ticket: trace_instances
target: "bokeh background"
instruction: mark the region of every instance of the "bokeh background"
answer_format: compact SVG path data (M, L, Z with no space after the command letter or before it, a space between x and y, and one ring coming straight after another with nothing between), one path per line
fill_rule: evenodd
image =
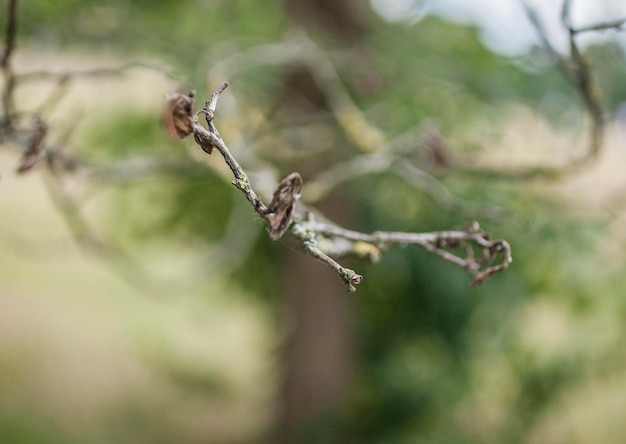
M103 165L103 178L69 174L62 180L89 226L81 228L62 210L44 167L16 176L18 153L5 144L0 152L0 443L22 443L621 443L626 441L626 271L626 162L626 75L624 35L609 31L580 39L600 86L608 114L607 138L599 160L578 173L556 180L514 181L468 172L469 165L499 168L556 165L586 150L588 120L578 94L545 52L517 1L287 1L275 2L243 0L148 1L23 1L14 70L60 72L117 66L140 61L163 69L136 68L117 74L75 79L48 115L52 140L94 165ZM404 150L458 198L453 206L391 173L365 174L340 184L315 205L333 220L358 230L434 231L464 226L475 219L494 236L511 242L514 264L479 288L469 289L470 275L414 247L388 251L378 265L347 261L365 277L356 294L349 294L332 271L304 256L289 238L274 243L230 180L221 158L204 156L192 141L170 141L162 125L163 95L168 91L196 89L200 103L225 80L232 84L218 104L217 127L258 185L297 169L307 179L363 152L361 143L332 117L335 105L311 72L321 59L331 64L350 99L387 139L403 142ZM622 1L573 1L572 19L582 25L626 16ZM176 167L157 174L107 175L105 166L136 159L163 159ZM535 2L554 47L567 52L567 34L559 22L560 2ZM19 110L34 110L55 86L44 81L20 85L15 100ZM433 133L445 141L447 159L430 158L418 136ZM114 249L85 246L85 229ZM5 35L7 1L0 1L0 34Z

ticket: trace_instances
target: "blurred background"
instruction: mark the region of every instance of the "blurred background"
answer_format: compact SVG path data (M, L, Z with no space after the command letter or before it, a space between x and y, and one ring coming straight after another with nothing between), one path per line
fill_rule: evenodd
M20 154L5 142L0 154L0 443L626 443L626 276L624 272L626 239L626 95L625 34L611 31L583 34L578 41L595 75L607 113L605 140L599 159L575 173L521 181L489 172L562 165L588 150L589 119L577 90L563 75L517 1L405 0L285 0L277 3L242 0L147 1L35 0L21 3L17 45L12 61L14 73L39 72L41 76L17 84L14 98L16 111L41 113L50 127L47 143L82 161L86 167L60 173L41 164L22 176L15 173ZM356 293L350 294L332 271L307 257L289 236L272 243L257 216L231 182L220 155L207 156L190 140L170 140L162 124L165 92L196 90L200 105L225 80L231 84L218 103L216 125L260 191L266 193L288 172L299 171L307 184L302 198L337 223L361 231L434 231L466 226L473 220L512 246L514 262L508 270L471 290L471 275L416 248L391 249L377 265L348 259L344 263L365 276ZM571 19L576 27L626 17L623 1L572 1ZM554 49L568 55L567 32L560 20L561 2L532 2ZM352 159L363 159L352 178L342 179L336 165L351 165ZM414 170L376 167L393 154ZM0 34L6 35L8 0L0 1ZM93 72L61 81L54 73Z

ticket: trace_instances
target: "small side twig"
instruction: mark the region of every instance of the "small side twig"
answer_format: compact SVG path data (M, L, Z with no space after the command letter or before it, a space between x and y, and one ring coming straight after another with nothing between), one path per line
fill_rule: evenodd
M269 209L256 194L252 188L247 175L232 154L219 134L213 122L214 114L218 99L221 93L228 87L228 83L224 83L212 96L210 101L206 103L205 108L193 116L193 131L195 140L206 153L211 154L213 149L217 149L220 153L231 170L235 178L231 183L242 192L258 214L264 216L269 213ZM204 114L209 128L209 131L199 124L197 118L198 114Z
M294 223L292 230L293 235L300 240L305 251L315 259L328 266L337 273L344 283L349 292L355 292L358 284L362 282L363 277L351 269L345 268L323 251L320 247L317 240L317 234L314 228L301 223Z
M304 229L322 236L347 239L353 242L366 242L379 248L384 249L394 246L416 245L437 256L460 267L474 275L471 286L476 286L481 284L489 277L506 269L512 261L511 249L509 243L503 240L491 240L489 235L482 230L477 222L472 223L466 230L446 231L422 233L392 232L377 231L371 234L367 234L350 230L330 224L317 222L311 219L300 223ZM448 250L466 249L466 257L461 257ZM478 247L481 251L480 257L475 257L472 246ZM503 259L495 265L483 268L484 265L493 264L501 253Z
M273 240L279 239L289 227L291 223L296 201L300 198L302 187L302 179L298 173L293 173L284 178L279 184L275 191L270 204L266 206L251 187L248 176L231 153L221 137L213 121L217 102L221 93L228 87L228 83L224 83L220 88L213 93L210 101L206 102L205 107L193 116L194 124L194 139L208 155L212 153L213 148L218 150L233 173L235 178L231 183L242 192L258 214L268 222L268 232ZM209 129L208 131L197 122L197 114L204 114Z

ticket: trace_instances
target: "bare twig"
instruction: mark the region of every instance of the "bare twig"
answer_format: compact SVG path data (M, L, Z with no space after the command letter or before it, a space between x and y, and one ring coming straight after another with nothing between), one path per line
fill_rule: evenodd
M235 180L231 183L242 192L258 214L268 222L268 231L272 239L276 240L280 238L290 226L296 202L299 198L302 188L302 179L298 173L293 173L284 178L279 184L269 205L265 205L252 188L247 175L231 153L221 137L213 121L217 102L221 93L228 87L228 83L224 83L212 96L210 101L206 102L205 107L193 116L194 120L194 139L207 154L211 154L214 147L218 150L233 173ZM204 129L197 121L197 114L205 115L209 130Z
M279 184L269 205L267 207L253 190L246 174L233 156L221 137L214 123L215 110L219 96L229 84L226 83L215 92L202 110L193 115L189 111L189 115L194 121L193 130L195 142L209 155L216 148L224 158L235 178L232 184L242 192L260 217L267 221L269 234L274 239L279 238L290 225L293 235L300 241L305 251L315 259L333 269L343 281L349 292L356 291L356 285L362 282L363 277L351 269L344 267L330 255L344 255L358 252L361 258L364 245L371 247L364 249L373 260L378 258L380 250L392 246L412 244L420 246L430 253L459 266L474 275L472 286L481 284L490 276L506 269L512 260L510 245L504 240L492 241L488 235L481 230L477 223L472 224L467 230L424 233L379 232L367 234L345 229L331 223L317 222L310 211L306 211L305 216L300 216L292 223L291 217L302 187L302 180L297 172L290 174ZM199 124L197 118L198 114L204 114L207 120L208 130ZM465 258L450 251L461 248L467 252ZM337 239L346 240L340 248L335 247ZM482 253L476 258L472 246L478 248ZM502 261L496 262L497 256L502 256ZM280 224L275 223L278 217ZM279 225L278 229L273 225Z
M220 94L229 85L226 82L219 90L214 93L211 100L200 113L205 114L209 127L208 131L198 123L196 114L194 128L194 138L204 151L211 154L213 148L218 150L233 173L235 180L231 183L241 191L252 205L255 211L261 215L265 215L269 213L269 209L267 207L256 194L250 185L247 175L232 154L218 133L213 121L215 107Z
M362 282L363 277L351 269L346 268L341 265L324 252L319 246L317 239L317 233L302 223L295 223L292 228L292 232L296 238L300 240L305 251L318 261L328 266L337 273L339 277L343 280L349 292L355 292L358 284Z
M510 245L504 240L491 240L488 234L481 230L477 222L472 223L468 229L464 230L421 233L391 232L376 232L372 234L366 234L342 228L335 225L317 222L309 217L309 220L300 223L305 231L321 236L347 239L353 242L365 242L382 249L392 246L417 245L449 262L453 263L470 272L475 276L471 286L480 285L490 276L506 269L512 261ZM466 249L467 253L465 258L453 254L447 249L462 249ZM481 249L481 254L480 258L475 258L471 249L467 249L473 245ZM483 265L493 263L499 254L502 254L502 262L482 269Z

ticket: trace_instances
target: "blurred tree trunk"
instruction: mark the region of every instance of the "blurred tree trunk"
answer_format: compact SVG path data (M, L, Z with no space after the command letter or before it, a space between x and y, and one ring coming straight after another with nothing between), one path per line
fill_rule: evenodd
M333 421L351 384L353 353L352 320L353 312L352 295L347 293L343 284L331 270L300 253L293 251L288 254L289 267L286 288L286 302L288 337L283 359L283 381L277 442L284 443L307 442L302 437L309 430L323 425L323 421ZM336 200L323 208L336 216L346 208L342 201Z
M352 325L353 307L352 298L336 275L326 267L301 254L289 252L288 265L288 281L286 285L287 343L282 360L283 382L280 401L277 431L274 442L285 443L306 442L307 431L322 425L326 421L332 422L351 385L353 361L353 348ZM338 48L347 43L352 46L362 38L366 29L363 2L358 0L287 0L287 11L299 26L321 28L337 41ZM286 75L283 106L297 106L290 97L305 97L314 108L322 109L326 108L325 100L310 76L300 68L296 67ZM343 198L330 197L319 209L332 220L350 227L350 210ZM338 439L337 435L325 435L325 438Z

